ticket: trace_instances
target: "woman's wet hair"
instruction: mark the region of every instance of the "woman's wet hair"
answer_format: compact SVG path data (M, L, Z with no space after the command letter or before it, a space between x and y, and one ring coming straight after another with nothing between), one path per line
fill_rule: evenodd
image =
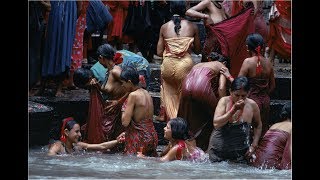
M138 72L135 67L128 65L130 66L124 66L122 70L120 75L120 79L125 81L128 82L130 80L134 85L138 85L139 83L139 76Z
M258 49L261 49L262 50L265 44L264 41L263 37L260 34L256 33L252 33L254 34L249 34L246 39L246 45L247 45L249 50L254 52L257 53L258 53ZM260 47L260 48L257 47L261 46Z
M113 60L114 56L116 52L116 51L111 45L106 43L107 44L100 45L97 50L97 55L99 56L101 56L106 57L104 58L111 60L109 59Z
M280 115L280 119L282 120L291 119L291 102L290 104L289 102L285 104L282 109Z
M186 9L186 2L184 1L171 1L170 4L170 10L173 15L172 19L175 25L174 29L177 35L180 35L179 32L181 28L181 17L185 17Z
M53 122L52 125L53 128L50 130L49 135L49 143L51 143L57 140L61 140L62 132L64 129L68 129L69 131L73 128L75 124L80 124L73 119L73 117L67 117L62 120L58 120ZM64 123L65 122L67 123Z
M177 139L186 140L190 138L189 134L188 125L185 119L181 118L182 117L178 117L170 120L169 122L171 126L172 133L172 137L173 139Z
M77 85L77 87L86 89L87 88L86 84L90 81L93 76L93 72L92 74L91 70L83 68L80 68L76 70L75 71L73 76L73 80L76 87Z
M78 124L73 118L72 119L67 121L64 128L69 130L69 131L73 128L75 124ZM63 122L66 121L67 118L62 120L62 124L63 126Z
M230 58L227 57L220 54L216 52L211 52L208 57L209 58L213 61L218 61L222 63L226 62L225 63L226 66L229 70L230 68Z
M247 92L249 92L250 88L250 87L247 77L243 76L242 76L235 78L233 82L231 84L231 90L232 92L238 90L242 89Z
M74 119L73 117L66 117L68 118L64 118L62 121L62 123L60 133L60 141L65 143L67 140L66 135L65 137L64 130L66 129L70 131L74 126L76 124L78 124Z

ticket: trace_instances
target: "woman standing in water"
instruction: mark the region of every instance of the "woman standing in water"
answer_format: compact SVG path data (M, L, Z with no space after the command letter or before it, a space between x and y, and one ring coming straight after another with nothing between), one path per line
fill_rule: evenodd
M283 106L280 116L280 122L273 124L267 132L263 137L258 146L253 156L252 155L252 160L251 165L256 166L254 167L268 168L287 169L291 169L291 152L292 147L291 140L292 127L291 118L291 103L288 103Z
M157 52L158 56L163 56L163 61L161 67L161 76L162 80L161 97L167 115L169 119L177 117L177 111L178 111L181 93L181 88L182 82L193 66L194 64L192 60L191 53L191 47L193 47L193 51L197 54L201 53L200 52L200 44L199 31L196 25L189 21L184 19L186 10L186 1L170 1L170 9L173 14L172 20L166 23L161 26L159 38L157 48Z
M237 77L231 84L230 96L225 96L220 99L216 108L213 121L214 129L210 138L208 151L211 162L217 162L227 160L238 162L246 162L246 156L250 157L257 146L261 133L261 123L259 107L256 102L251 99L247 98L248 92L250 88L247 77ZM251 142L250 132L251 124L253 125L253 137Z
M152 97L150 95L147 91L139 86L139 76L138 72L134 67L130 66L125 66L122 70L120 75L120 79L123 86L129 94L127 99L124 102L121 109L122 113L121 120L122 124L125 128L126 135L125 136L125 143L124 154L136 154L143 146L143 151L146 155L151 156L157 156L157 152L158 138L157 133L154 127L153 120L154 109Z
M246 39L246 44L248 51L250 57L245 59L242 64L238 77L243 76L247 77L250 85L250 89L248 97L254 100L258 105L260 110L260 114L262 123L262 131L261 138L266 133L269 128L270 98L270 93L274 90L275 86L275 82L273 66L270 60L267 59L263 56L264 52L263 50L265 45L263 38L260 34L255 33L253 34L249 34ZM228 70L229 69L223 67L221 71L231 82L233 79Z
M224 67L230 68L229 63L229 59L213 51L209 56L211 62L204 62L196 64L191 70L184 80L182 84L182 90L180 104L178 112L178 116L183 118L187 120L190 130L194 135L196 142L197 146L201 148L205 151L207 150L210 135L213 129L212 121L214 113L218 100L226 95L226 85L227 81L226 78L220 71L221 68Z

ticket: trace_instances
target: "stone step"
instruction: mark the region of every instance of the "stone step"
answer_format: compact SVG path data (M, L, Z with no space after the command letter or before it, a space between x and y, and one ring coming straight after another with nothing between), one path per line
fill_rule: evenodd
M29 97L29 146L40 145L44 145L48 144L49 139L53 137L58 138L57 132L59 132L58 127L59 121L66 117L73 116L82 126L86 121L88 112L89 100L89 94L88 90L79 89L79 90L64 91L65 96L63 97L37 96ZM271 100L270 122L274 122L278 119L282 106L290 100ZM159 136L159 144L161 145L166 144L166 140L163 139L163 129L166 125L166 123L154 120L154 124ZM154 106L154 114L155 116L159 115L160 107L160 92L150 92L151 97L152 95ZM41 107L42 110L35 110L34 106Z

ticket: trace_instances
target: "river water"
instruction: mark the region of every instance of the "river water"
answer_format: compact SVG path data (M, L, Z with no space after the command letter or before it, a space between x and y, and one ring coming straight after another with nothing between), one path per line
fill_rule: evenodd
M211 163L207 161L199 163L184 161L161 162L155 159L141 159L134 156L127 156L120 154L110 154L95 152L85 152L78 154L59 155L53 157L47 156L48 147L34 147L29 149L28 164L28 178L31 179L146 179L153 179L157 178L162 179L292 179L292 170L262 169L256 168L243 164L239 164L228 162Z

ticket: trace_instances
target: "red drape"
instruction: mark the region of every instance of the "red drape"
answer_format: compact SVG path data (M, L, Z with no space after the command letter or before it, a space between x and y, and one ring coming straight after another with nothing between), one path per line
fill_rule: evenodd
M274 49L281 57L286 58L291 58L291 1L275 1L276 7L280 15L274 19L269 21L269 28L270 26L269 35L269 40L268 45L269 47Z
M230 57L231 61L231 65L230 72L232 76L237 77L244 59L248 57L248 54L245 42L247 35L254 32L254 22L253 24L254 15L251 15L253 8L251 7L241 13L237 15L225 20L218 23L210 26L211 31L216 36L221 47L221 51L224 56Z
M91 143L100 143L111 140L115 139L120 133L124 131L121 122L121 104L114 106L109 106L104 102L102 97L100 93L97 88L92 88L90 94L90 98L88 116L87 123L80 128L84 131L84 141ZM107 110L113 108L115 109L112 112Z

